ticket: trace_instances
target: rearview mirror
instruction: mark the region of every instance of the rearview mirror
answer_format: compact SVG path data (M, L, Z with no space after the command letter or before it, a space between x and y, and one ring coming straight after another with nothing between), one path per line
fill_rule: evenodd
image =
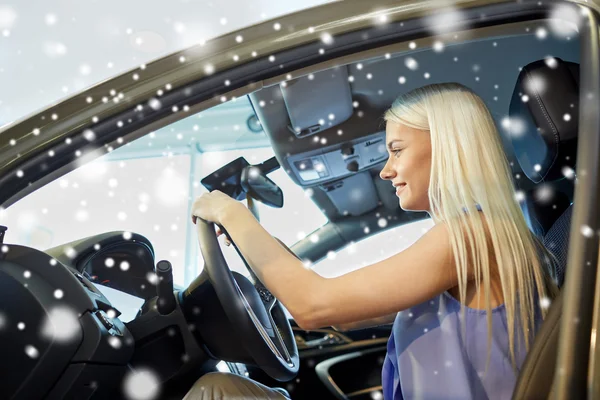
M264 174L261 169L255 166L248 166L243 169L241 175L241 186L248 195L261 202L272 207L279 208L283 207L283 194L282 189Z

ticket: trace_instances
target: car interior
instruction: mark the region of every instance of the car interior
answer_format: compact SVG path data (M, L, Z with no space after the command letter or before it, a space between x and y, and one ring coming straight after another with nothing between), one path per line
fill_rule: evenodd
M262 285L235 272L231 281L212 226L205 226L200 239L206 261L205 270L186 288L173 287L170 262L155 260L153 245L142 233L107 232L40 251L13 244L0 261L0 296L5 314L10 321L27 310L27 325L36 326L18 333L0 330L0 374L12 379L0 379L0 392L10 398L119 398L123 378L132 368L151 368L161 381L161 399L180 399L197 379L207 372L224 371L249 377L293 399L372 399L381 397L381 371L391 324L340 333L329 326L309 331L302 330ZM558 269L552 272L559 286L563 285L569 239L577 149L580 46L576 32L567 38L539 34L545 25L540 21L514 23L502 33L478 37L459 36L442 47L425 39L392 45L393 51L376 51L367 57L330 65L260 89L248 95L256 127L264 136L246 133L272 148L275 158L254 162L264 176L280 167L305 192L328 219L316 232L318 242L308 236L294 243L281 243L298 258L316 264L327 257L328 253L411 222L426 219L426 214L401 211L393 186L378 177L386 158L384 112L400 93L434 82L459 82L471 88L484 100L496 122L514 175L524 214L531 229L558 259ZM553 304L536 341L522 369L514 398L526 398L553 390L547 384L554 372L562 295ZM70 341L40 341L36 335L53 306L67 303L77 312L81 328ZM145 300L134 320L122 323L118 304L112 304L96 286L109 281L112 288ZM246 302L254 317L270 329L260 333L245 317L232 314L236 304L224 304L223 292L236 302L238 290ZM178 131L197 137L198 145L215 145L193 131L189 123ZM21 349L32 342L41 357L32 358ZM127 271L106 267L106 259L129 265ZM145 138L131 142L126 151L133 151ZM227 285L215 284L214 278L221 273ZM55 293L59 287L66 295L58 299ZM204 112L206 119L220 106ZM219 177L211 183L213 188L220 185ZM160 277L152 284L149 274ZM31 271L32 278L24 277L24 271Z

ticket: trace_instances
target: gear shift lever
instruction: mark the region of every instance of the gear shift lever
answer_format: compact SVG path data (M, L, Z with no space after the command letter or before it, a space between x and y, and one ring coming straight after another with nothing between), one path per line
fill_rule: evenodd
M176 307L176 303L173 291L173 284L172 267L170 262L166 260L162 260L157 263L156 270L156 274L158 278L157 289L157 310L162 315L170 314Z

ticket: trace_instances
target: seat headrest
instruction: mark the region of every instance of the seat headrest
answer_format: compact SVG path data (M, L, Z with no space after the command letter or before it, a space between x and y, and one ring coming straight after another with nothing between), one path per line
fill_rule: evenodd
M576 159L579 101L579 64L564 61L559 58L551 58L530 63L521 69L512 97L509 110L509 136L518 162L525 175L535 183L563 178L563 168L567 167L574 168Z

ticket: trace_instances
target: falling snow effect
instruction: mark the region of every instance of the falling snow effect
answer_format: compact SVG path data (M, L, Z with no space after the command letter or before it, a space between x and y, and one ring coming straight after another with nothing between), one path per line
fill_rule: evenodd
M559 37L565 38L574 34L574 32L578 32L583 21L583 15L575 5L561 4L553 8L550 14L550 22L549 27L552 32Z
M115 349L120 349L122 345L122 344L121 340L118 337L112 336L108 338L108 342L111 347Z
M153 400L157 398L160 392L160 382L158 376L152 371L148 369L138 369L134 371L129 371L124 379L123 386L123 393L128 400Z
M81 327L76 313L71 309L66 306L57 306L49 312L42 325L41 335L49 340L55 340L61 343L67 343L78 338L78 335L81 331Z
M580 231L582 235L588 238L589 238L593 237L594 233L594 231L591 227L587 225L583 225Z
M548 298L545 297L540 300L540 307L543 309L547 309L549 308L551 304L551 300Z
M431 16L426 18L426 25L431 32L436 35L440 35L450 31L457 30L466 27L463 21L466 19L460 11L452 7L447 7Z
M25 348L25 352L30 358L35 359L39 357L39 352L37 348L32 345L26 345Z

